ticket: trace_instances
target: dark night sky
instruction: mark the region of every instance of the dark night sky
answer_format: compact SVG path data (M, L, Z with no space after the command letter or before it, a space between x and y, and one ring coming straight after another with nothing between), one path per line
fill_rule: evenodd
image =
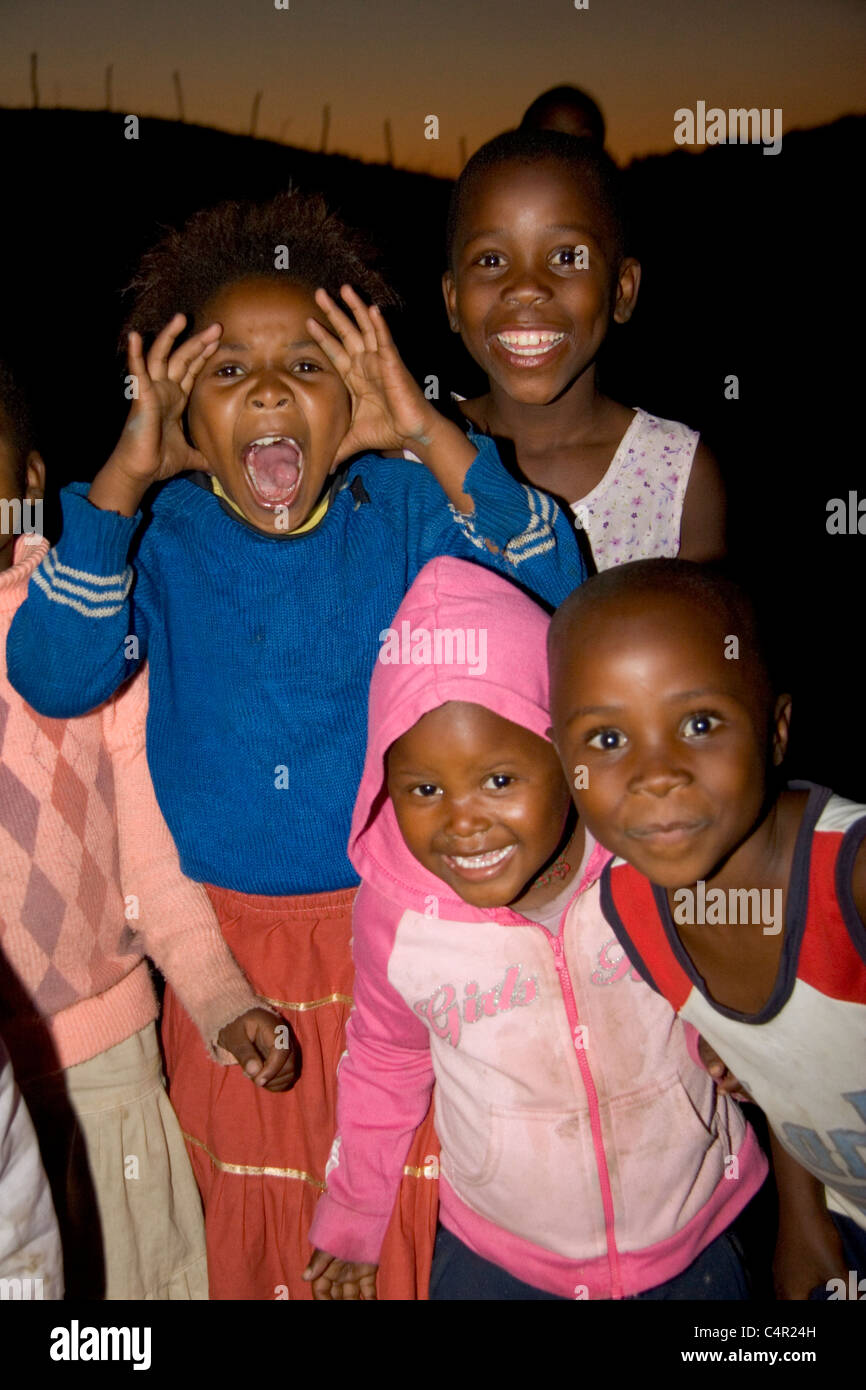
M292 0L279 11L271 0L65 0L4 0L0 21L0 105L30 105L29 53L38 51L41 104L93 109L105 105L105 66L113 64L114 109L141 115L176 115L172 70L181 72L187 120L235 131L248 130L253 95L263 92L257 133L305 147L318 146L324 102L332 107L329 148L373 160L384 157L383 121L391 118L396 163L451 176L457 171L460 136L470 152L497 131L515 123L533 95L566 80L586 87L602 105L609 122L609 149L619 159L671 149L675 108L696 104L783 109L784 130L821 124L863 108L866 8L857 0L591 0L583 11L568 0ZM440 141L424 141L424 116L439 116Z

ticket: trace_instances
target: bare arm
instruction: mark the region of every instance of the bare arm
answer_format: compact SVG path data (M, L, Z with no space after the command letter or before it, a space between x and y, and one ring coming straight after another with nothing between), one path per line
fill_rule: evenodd
M700 562L707 562L722 558L726 552L726 503L724 486L718 464L713 453L700 441L696 449L682 512L679 558Z
M823 1184L796 1161L784 1148L771 1129L770 1141L779 1202L779 1229L773 1269L776 1298L790 1300L807 1300L811 1290L835 1277L846 1277L845 1260L841 1240L826 1206Z

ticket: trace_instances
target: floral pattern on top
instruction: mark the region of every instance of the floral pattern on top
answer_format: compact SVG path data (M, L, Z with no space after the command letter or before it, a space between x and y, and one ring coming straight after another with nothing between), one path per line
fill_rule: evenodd
M571 504L577 526L586 532L598 571L642 558L675 557L679 551L682 509L699 434L682 423L661 419L638 408L603 478L588 495Z

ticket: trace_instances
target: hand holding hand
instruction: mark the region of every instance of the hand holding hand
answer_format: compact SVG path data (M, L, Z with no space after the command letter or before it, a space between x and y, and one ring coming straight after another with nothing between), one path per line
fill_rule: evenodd
M248 1011L224 1027L217 1038L220 1046L234 1055L247 1076L257 1085L274 1092L290 1090L299 1078L301 1069L301 1057L297 1041L289 1024L279 1016L263 1008L257 1007Z
M316 1249L303 1275L304 1279L312 1284L314 1301L377 1301L376 1280L377 1265L342 1261L323 1251Z
M438 414L426 399L402 362L381 310L376 306L368 307L349 285L341 288L341 296L354 313L354 321L320 288L314 296L333 328L331 333L313 318L307 320L308 330L338 370L350 394L352 411L350 427L339 448L333 467L352 455L367 450L411 447L413 442L429 443L429 435L439 419Z

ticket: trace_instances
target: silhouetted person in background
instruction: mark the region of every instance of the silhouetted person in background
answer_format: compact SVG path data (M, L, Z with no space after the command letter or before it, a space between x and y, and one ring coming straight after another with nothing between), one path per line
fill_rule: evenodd
M547 129L594 140L602 148L605 140L605 122L602 112L590 96L578 88L568 85L561 85L550 89L536 98L525 111L521 121L521 128Z

